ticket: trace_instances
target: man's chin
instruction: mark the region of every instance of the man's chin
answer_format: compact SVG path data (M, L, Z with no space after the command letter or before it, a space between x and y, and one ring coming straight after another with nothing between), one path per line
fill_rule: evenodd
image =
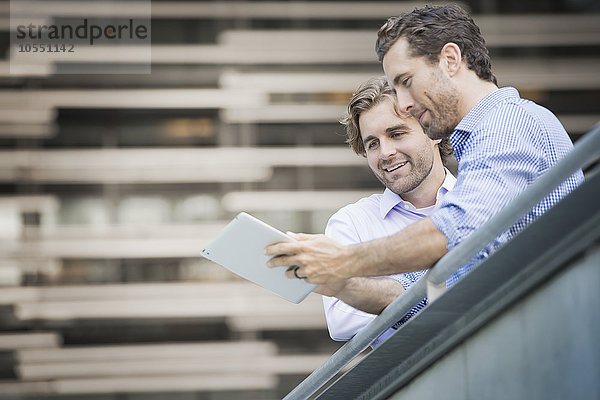
M453 130L443 130L443 131L435 129L431 129L429 126L425 131L428 137L432 140L443 139L448 137L452 134Z

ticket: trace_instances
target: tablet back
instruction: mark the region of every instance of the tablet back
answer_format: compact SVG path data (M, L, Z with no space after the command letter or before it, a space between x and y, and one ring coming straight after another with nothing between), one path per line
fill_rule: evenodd
M275 242L295 240L247 213L239 213L202 251L202 256L221 265L242 277L253 282L294 303L300 303L317 285L311 284L299 279L290 279L285 276L286 267L267 268L266 264L269 258L263 254L264 247Z

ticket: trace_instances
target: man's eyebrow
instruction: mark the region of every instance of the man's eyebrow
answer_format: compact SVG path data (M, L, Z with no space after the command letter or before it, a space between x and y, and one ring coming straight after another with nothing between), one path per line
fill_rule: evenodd
M393 84L394 86L398 85L398 84L407 74L405 71L404 73L400 73L395 76L393 80Z
M374 137L376 136L370 135L368 136L367 137L363 139L363 145L367 143L369 141L376 138Z
M386 128L386 133L389 133L395 131L402 131L406 132L410 130L409 129L405 124L399 124Z

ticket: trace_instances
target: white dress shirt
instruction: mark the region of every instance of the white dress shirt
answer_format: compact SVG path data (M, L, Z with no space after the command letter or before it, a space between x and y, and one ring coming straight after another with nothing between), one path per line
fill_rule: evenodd
M411 203L405 201L398 195L386 188L383 194L374 194L342 208L330 218L325 231L325 235L343 244L347 245L365 242L392 235L403 229L407 226L430 215L440 207L442 198L453 186L457 179L446 169L446 177L438 192L435 205L417 210ZM324 308L330 336L333 340L346 341L350 339L359 331L372 321L377 315L366 313L355 308L334 297L323 296ZM387 276L398 281L407 289L424 274L426 270L418 272L399 274ZM379 344L394 331L391 327L370 345L374 347Z

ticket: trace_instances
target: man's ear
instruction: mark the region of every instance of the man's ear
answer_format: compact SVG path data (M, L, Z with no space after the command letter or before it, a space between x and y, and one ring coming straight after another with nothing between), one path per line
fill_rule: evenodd
M440 53L440 60L446 67L447 71L450 76L454 76L459 70L461 66L462 58L461 50L457 44L450 42L445 44Z

